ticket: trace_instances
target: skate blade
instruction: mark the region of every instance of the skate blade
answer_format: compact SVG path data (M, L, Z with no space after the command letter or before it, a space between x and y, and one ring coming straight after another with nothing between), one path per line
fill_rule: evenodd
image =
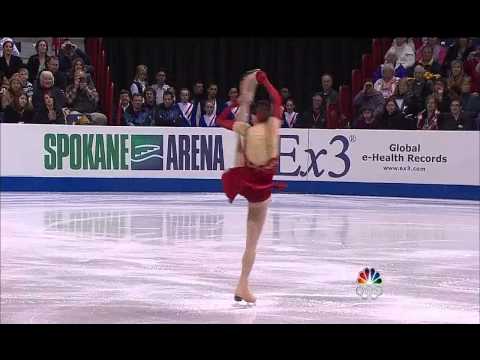
M234 297L235 302L234 305L236 307L251 307L256 306L256 302L249 302L241 297L236 295Z

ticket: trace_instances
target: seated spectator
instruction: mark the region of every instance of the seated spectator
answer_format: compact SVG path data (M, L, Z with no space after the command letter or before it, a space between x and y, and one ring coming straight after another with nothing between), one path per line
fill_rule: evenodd
M116 122L116 124L123 124L126 122L122 121L125 112L130 105L131 103L130 94L128 90L124 89L122 89L119 94L119 101L115 116Z
M59 61L58 57L54 56L52 56L48 58L47 63L47 69L53 74L54 78L54 82L57 87L64 91L66 90L67 82L67 78L65 74L63 72L59 71Z
M378 117L382 113L385 102L384 98L381 92L375 90L373 84L371 80L367 79L364 84L363 88L355 97L353 103L354 108L355 112L354 114L354 118L360 115L359 110L364 108L368 108L373 109L373 116Z
M33 95L33 85L32 83L28 81L29 76L29 72L27 67L26 66L22 66L19 70L18 75L19 73L19 78L21 82L23 89L24 92L27 96L30 103Z
M204 112L200 120L200 126L203 127L217 127L216 122L217 114L214 112L215 108L215 104L213 100L208 99L205 103Z
M299 118L299 113L295 112L295 105L293 99L288 99L285 103L285 111L283 112L282 119L282 128L294 128L296 123Z
M152 113L154 110L156 106L156 96L155 92L152 87L147 87L144 93L144 109L149 112Z
M463 80L461 87L461 94L460 101L461 99L462 108L466 110L466 107L472 97L474 97L475 96L471 94L471 79L467 77L466 76Z
M455 98L451 101L449 113L442 113L438 122L438 126L440 130L475 130L476 126L475 126L474 122L469 113L463 111L460 99Z
M170 92L172 94L173 98L174 105L176 102L176 91L174 87L172 86L170 86L168 90L168 92Z
M438 123L440 115L440 111L438 109L438 105L437 101L433 95L429 95L426 100L426 108L417 115L417 129L424 130L438 130Z
M374 116L374 108L370 106L366 105L368 106L363 107L360 112L360 117L356 119L353 124L352 128L357 129L380 129L381 127L380 120L379 122L379 117Z
M385 58L385 62L376 69L373 75L373 81L374 83L379 79L383 76L382 75L383 67L387 64L391 64L394 68L395 69L394 76L400 79L405 77L407 76L407 72L405 68L401 64L396 61L397 60L395 52L390 52L390 51L386 53Z
M175 126L173 127L189 126L189 124L184 120L180 109L173 104L173 95L167 91L163 94L163 103L157 106L154 117L153 122L153 126Z
M323 104L324 104L325 109L329 104L332 104L337 103L338 93L337 91L332 88L333 84L333 79L331 75L329 74L324 74L321 79L322 83L322 87L321 91L320 91L324 100Z
M99 99L99 96L95 88L87 83L87 77L86 73L80 70L75 73L74 84L67 87L66 94L68 107L70 111L69 115L86 115L89 119L91 124L98 125L106 125L107 121L107 118L104 114L97 112Z
M463 65L462 61L458 60L453 60L451 63L451 69L449 77L447 79L447 85L449 92L452 97L461 97L461 88L465 77L469 77L464 73Z
M143 107L143 96L137 93L132 96L132 101L131 106L127 107L124 112L123 117L123 123L128 126L152 126L152 114Z
M422 66L425 71L434 74L440 74L442 70L440 63L436 62L433 57L433 48L427 44L425 47L424 45L421 53L421 57L419 57L417 63L416 61L415 66L409 69L408 76L412 77L414 73L414 69L419 65Z
M74 83L75 74L79 71L84 71L87 78L87 85L91 87L95 86L90 74L87 72L85 64L82 58L76 58L72 61L72 65L71 72L68 74L67 79L67 85L70 85Z
M14 98L13 104L6 107L4 117L4 122L9 123L33 123L33 106L29 103L27 95L23 93L19 96Z
M442 46L439 38L437 37L425 37L427 38L423 38L423 42L421 46L417 49L416 54L416 58L420 58L422 57L423 49L427 46L431 47L433 50L433 61L436 62L442 66L444 62L446 56L447 50L444 46Z
M51 91L47 91L42 93L43 102L34 108L33 123L40 124L65 124L65 119L64 114L61 107L55 100L55 95ZM45 71L41 73L41 75L45 73Z
M35 87L34 85L34 90L32 99L32 103L35 110L45 103L44 94L47 93L54 97L54 101L55 105L61 108L65 107L67 99L66 100L65 93L60 88L56 86L54 82L54 78L53 74L49 71L42 71L39 76L39 81Z
M230 88L228 93L229 101L228 101L224 104L223 108L228 107L232 104L238 102L239 92L237 88L235 87L231 88ZM240 106L237 106L232 108L231 113L233 116L232 118L233 120L238 111L239 107Z
M446 74L450 68L453 61L458 60L463 64L466 60L469 54L474 51L474 47L470 44L468 38L458 38L455 43L448 48L444 64L444 73Z
M394 76L394 69L393 65L389 64L384 64L382 71L382 78L377 80L374 85L374 89L380 92L385 99L390 98L393 94L395 90L396 85L399 79Z
M399 80L394 93L393 98L399 110L406 118L410 119L415 119L415 129L416 127L416 115L422 110L424 105L423 103L419 105L415 99L410 88L410 83L407 78L403 78Z
M65 38L61 46L59 53L59 71L60 71L66 74L71 72L72 67L72 63L74 59L79 57L83 59L84 63L88 66L91 65L89 57L81 50L67 38ZM93 69L89 68L89 72L91 73Z
M294 127L297 128L326 128L326 116L325 111L323 105L323 98L321 93L318 92L313 95L312 100L312 107L304 112L302 116L296 120Z
M143 65L138 65L136 68L136 73L134 78L130 87L130 91L132 95L132 96L136 94L143 94L145 90L148 85L148 70L147 66ZM154 90L156 90L157 91L158 90L154 88Z
M12 75L9 82L8 90L3 93L1 104L2 109L5 110L8 106L12 105L13 107L14 99L24 93L23 88L20 77L17 72L17 74Z
M291 94L288 88L287 87L283 87L280 89L280 93L282 98L282 105L285 105L285 103L290 97L291 99Z
M194 127L195 123L192 121L194 117L192 117L194 105L189 101L190 99L190 93L188 89L183 87L180 91L180 102L176 103L175 107L176 106L177 106L181 112L183 119L183 121L189 124Z
M450 111L450 105L451 99L447 88L446 87L445 82L443 79L439 79L434 82L433 94L437 102L439 111L442 112L446 112Z
M413 117L408 118L400 111L394 98L393 97L386 100L383 113L379 119L379 124L380 128L385 129L392 129L403 130L416 129L415 121Z
M203 114L203 106L205 99L205 91L203 82L197 80L193 87L193 96L192 100L193 104L193 111L191 117L191 122L192 126L196 126L196 127L200 126L200 119Z
M407 70L415 64L415 53L413 48L407 42L405 37L399 37L395 38L391 47L387 52L391 52L395 53L397 59L397 63L403 66Z
M4 56L3 55L3 44L8 41L12 43L13 45L13 49L12 54L18 57L20 56L20 53L14 42L12 38L6 37L5 37L0 40L0 57Z
M163 93L169 89L170 87L166 82L166 71L164 70L159 70L156 75L156 79L157 83L153 85L152 86L153 90L155 90L156 94L156 104L159 105L163 103Z
M462 87L462 97L461 99L463 111L470 113L472 118L476 118L480 112L480 96L477 94L474 95L470 93L471 83L470 85L470 80L467 78L465 78Z
M214 105L214 111L216 115L219 115L223 110L222 104L219 102L217 98L218 88L217 84L213 83L210 83L207 88L207 100L211 100Z
M3 54L0 58L0 70L8 80L10 79L13 74L18 72L19 68L24 65L20 57L13 55L13 42L8 40L3 43Z
M33 83L37 80L38 76L42 71L47 69L47 62L49 57L48 54L48 44L46 40L39 40L35 45L36 54L31 56L30 57L27 64L29 71L30 69L30 74L29 81Z
M412 81L411 86L412 100L417 102L417 107L422 108L425 103L426 97L432 94L431 82L425 80L425 69L420 65L416 65L414 71L414 78Z

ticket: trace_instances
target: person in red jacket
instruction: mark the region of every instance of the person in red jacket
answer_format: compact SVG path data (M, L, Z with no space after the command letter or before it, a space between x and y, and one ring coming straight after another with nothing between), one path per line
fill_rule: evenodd
M257 244L266 218L268 206L273 188L283 188L284 184L273 184L273 177L277 168L279 156L279 129L281 125L281 108L282 98L263 71L253 70L247 74L241 82L240 87L239 109L233 121L228 119L236 103L230 104L217 118L217 124L236 133L241 137L237 145L237 156L235 166L224 173L222 177L224 191L231 203L239 193L248 200L247 232L246 247L242 260L242 270L234 297L236 301L245 301L249 303L255 303L256 299L249 289L249 276L254 263ZM258 83L264 85L271 99L272 104L265 100L256 101L256 120L252 127L247 121L250 109Z

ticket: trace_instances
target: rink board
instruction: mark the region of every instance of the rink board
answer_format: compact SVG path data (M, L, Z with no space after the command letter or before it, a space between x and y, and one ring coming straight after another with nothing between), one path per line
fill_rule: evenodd
M60 191L73 192L82 191L137 192L216 192L222 190L220 179L223 172L233 165L236 136L233 132L217 128L110 127L15 124L1 124L1 191ZM352 130L282 129L280 141L280 163L276 180L288 182L286 192L299 193L468 199L480 200L480 132Z

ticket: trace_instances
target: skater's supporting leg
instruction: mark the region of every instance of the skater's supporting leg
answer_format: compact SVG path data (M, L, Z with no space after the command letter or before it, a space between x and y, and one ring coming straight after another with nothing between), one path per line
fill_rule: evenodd
M248 288L248 279L252 269L255 260L257 244L265 222L268 206L270 199L264 201L259 203L249 203L247 222L247 231L246 248L242 260L242 270L239 282L237 287L236 294L249 302L255 302L255 298Z

